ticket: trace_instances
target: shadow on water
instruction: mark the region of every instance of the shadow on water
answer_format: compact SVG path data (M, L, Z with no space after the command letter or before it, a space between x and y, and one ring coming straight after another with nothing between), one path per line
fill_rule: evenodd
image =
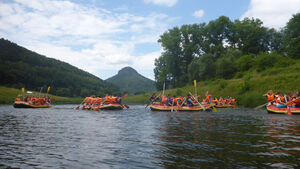
M217 112L153 112L145 110L144 106L130 106L130 109L121 111L99 111L73 110L78 105L57 105L49 109L15 109L11 106L0 106L0 167L33 168L147 168L259 168L296 168L300 166L300 116L292 116L268 114L263 109L256 112L252 109L221 109Z

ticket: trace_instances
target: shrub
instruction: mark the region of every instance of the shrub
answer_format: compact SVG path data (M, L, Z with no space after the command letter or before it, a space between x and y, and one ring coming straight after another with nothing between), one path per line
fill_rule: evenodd
M239 58L236 62L236 66L238 71L246 71L250 69L250 68L254 66L255 62L254 57L253 55L243 55L243 56Z

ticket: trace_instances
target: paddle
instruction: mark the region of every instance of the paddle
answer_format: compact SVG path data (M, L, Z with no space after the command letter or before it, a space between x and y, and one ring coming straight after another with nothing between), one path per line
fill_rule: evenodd
M213 106L212 108L214 112L218 112L218 110Z
M128 105L124 104L124 105L128 110L130 107Z
M126 94L123 95L123 98L129 97L128 96L127 92Z
M85 100L85 99L79 104L81 105L79 105L74 109L77 110L78 110L82 104Z
M289 106L287 104L288 103L287 100L287 96L286 95L284 96L286 104L287 108L287 113L288 115L292 115L292 113Z
M174 102L174 98L172 104L171 112L173 112Z
M151 103L152 105L153 101L155 101L158 97L159 99L160 94L157 96L152 100L150 100L150 102L146 105L145 110Z
M267 106L268 103L264 103L263 105L260 105L254 108L254 110L256 110L261 108Z
M199 102L191 93L190 91L189 93L194 99L194 100L198 101L197 102L204 111L206 110L205 107L202 106Z

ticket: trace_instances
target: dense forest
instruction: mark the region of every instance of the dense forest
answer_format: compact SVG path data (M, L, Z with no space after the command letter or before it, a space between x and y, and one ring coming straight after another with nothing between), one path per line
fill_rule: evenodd
M111 84L89 73L79 69L67 63L54 59L43 56L19 46L16 44L2 38L0 41L0 85L17 88L25 87L26 89L39 91L43 86L44 92L47 90L47 86L51 86L50 93L55 95L72 97L77 96L85 96L92 95L103 96L107 93L112 94L121 94L118 88Z
M137 94L154 91L155 89L154 81L147 78L138 73L136 70L130 67L123 67L118 73L118 74L106 80L107 81L115 85L120 88L120 90L126 93L133 94Z
M211 21L207 24L206 23L187 25L170 29L163 34L158 41L163 48L163 52L159 58L155 60L155 69L154 69L156 85L157 89L162 89L163 83L170 88L181 87L195 80L200 81L214 79L223 79L240 78L244 76L246 72L254 70L258 72L274 67L284 67L294 64L295 59L300 59L300 12L291 18L285 27L280 30L271 29L263 26L263 22L259 19L247 18L240 20L231 21L228 17L222 16L215 20Z

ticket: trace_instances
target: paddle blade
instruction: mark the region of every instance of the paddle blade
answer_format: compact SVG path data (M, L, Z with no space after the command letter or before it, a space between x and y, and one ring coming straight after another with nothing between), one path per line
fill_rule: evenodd
M124 98L128 97L128 94L126 94L122 97Z
M128 109L131 108L127 105L123 105Z
M288 115L292 115L292 113L290 109L290 107L287 108L287 113Z
M214 107L212 107L214 112L218 112L218 110Z
M78 106L74 109L78 110L80 107L81 106Z

